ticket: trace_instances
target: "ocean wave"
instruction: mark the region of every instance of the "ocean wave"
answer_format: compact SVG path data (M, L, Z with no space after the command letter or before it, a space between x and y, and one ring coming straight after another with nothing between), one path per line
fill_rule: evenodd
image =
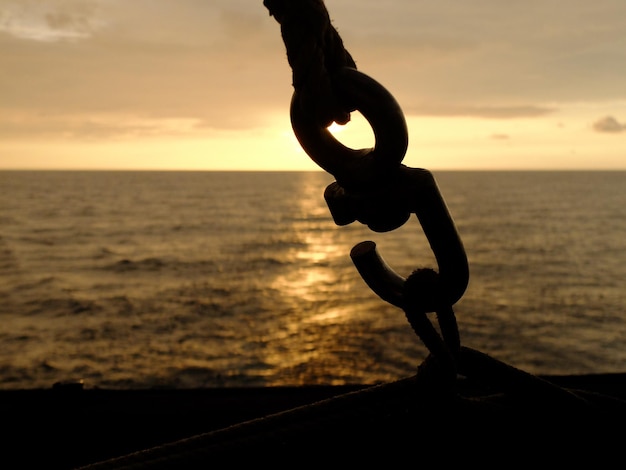
M216 261L203 259L194 261L190 261L168 258L149 257L137 260L124 258L104 266L101 269L105 271L110 271L118 273L134 272L138 271L145 272L171 271L218 272L220 268L220 264Z
M0 270L16 270L19 266L18 259L14 251L12 250L2 242L2 240L0 237Z
M336 228L321 195L329 179L326 174L178 174L22 172L11 177L18 202L0 208L3 220L14 221L0 239L0 273L4 331L0 338L0 387L5 388L48 386L61 380L84 379L87 386L127 388L335 383L372 383L411 375L427 351L411 329L402 310L387 304L368 288L349 259L350 247L373 234L358 224ZM626 324L622 319L626 295L622 285L626 276L623 245L624 173L589 177L585 172L532 174L532 181L542 180L538 190L529 191L519 173L445 172L437 175L468 252L471 282L456 308L462 343L534 373L613 372L626 364L626 353L621 353ZM375 235L384 257L397 272L406 275L431 254L419 228ZM66 197L76 187L84 188L80 198ZM29 197L34 188L45 188L37 198Z
M50 298L27 300L24 305L28 308L27 315L41 315L62 317L69 314L81 314L98 312L101 308L97 302L89 300L81 300L70 297L62 298Z

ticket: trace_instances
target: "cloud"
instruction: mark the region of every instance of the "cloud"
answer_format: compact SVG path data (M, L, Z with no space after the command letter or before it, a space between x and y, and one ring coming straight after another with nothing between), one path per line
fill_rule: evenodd
M287 116L292 89L291 76L278 26L265 12L261 3L256 13L235 10L234 5L224 1L221 10L205 2L177 3L145 1L108 3L96 16L87 6L95 2L82 2L86 9L64 10L59 7L70 3L58 1L40 3L47 8L56 4L47 17L38 10L38 29L27 37L0 33L0 56L7 74L0 74L0 87L3 97L0 109L0 132L3 136L28 137L55 135L71 138L153 133L153 129L179 133L179 126L171 126L170 122L194 122L194 130L204 135L218 129L247 129L263 126L269 112L278 109ZM60 41L58 31L87 31L89 26L99 22L109 25L80 41ZM17 32L15 14L2 23ZM25 0L24 8L35 4ZM115 123L124 122L128 130ZM121 121L118 116L133 117Z
M456 105L444 103L432 104L410 106L405 109L406 114L429 116L456 117L473 117L489 119L503 119L530 118L541 117L556 111L556 109L542 106L524 105L499 106L479 105Z
M431 2L359 2L344 0L327 0L326 4L336 26L361 70L378 79L398 95L422 92L440 100L457 101L468 98L479 104L485 98L504 102L514 96L526 102L537 103L622 100L626 98L626 89L622 82L626 72L626 48L624 44L626 4L623 0L602 0L602 7L582 0L519 3L490 0L460 2L453 0Z
M278 24L270 17L261 0L179 0L0 0L0 53L3 69L12 73L0 74L2 97L0 120L7 123L2 132L37 134L47 126L65 135L64 127L77 126L71 135L107 135L125 132L114 123L117 116L134 116L142 123L137 127L129 122L133 132L151 133L154 121L196 123L196 130L247 128L263 125L269 113L279 112L288 117L292 78ZM623 77L626 73L626 58L623 45L625 3L621 0L606 0L605 10L587 6L583 0L540 2L531 7L488 0L462 3L452 0L434 2L327 0L326 5L335 25L361 70L382 83L395 95L406 114L494 119L538 118L557 111L566 101L626 100ZM9 118L19 114L25 118L18 121ZM537 18L546 19L538 28Z
M21 138L25 139L42 138L53 140L94 141L102 139L111 140L125 140L146 137L153 137L174 136L183 138L196 136L199 129L205 136L215 131L215 128L207 128L204 122L195 119L153 118L122 114L106 113L97 114L93 113L75 114L71 115L60 113L41 116L36 113L29 113L16 110L12 112L0 114L0 138Z
M4 0L0 14L0 31L8 34L17 38L48 42L61 40L85 38L90 36L102 23L98 20L99 6L97 0L57 0L45 2L30 0Z
M598 120L593 123L593 128L596 132L603 133L617 133L626 132L626 123L622 123L618 121L615 117L611 116L607 116Z

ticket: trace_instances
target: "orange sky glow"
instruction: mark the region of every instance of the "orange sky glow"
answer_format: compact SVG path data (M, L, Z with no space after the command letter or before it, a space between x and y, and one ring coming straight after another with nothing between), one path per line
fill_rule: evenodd
M289 104L293 88L279 26L259 0L218 0L210 2L146 0L129 2L118 0L0 0L0 169L255 170L319 170L300 148L289 123ZM504 3L497 0L453 2L347 0L326 0L329 15L360 70L382 83L395 97L405 113L409 131L409 146L404 164L431 169L626 169L626 4L621 0ZM350 123L335 133L338 139L355 149L374 145L371 129L357 112Z

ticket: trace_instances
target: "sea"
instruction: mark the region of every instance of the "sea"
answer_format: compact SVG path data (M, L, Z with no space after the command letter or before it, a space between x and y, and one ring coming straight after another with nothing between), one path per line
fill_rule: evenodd
M51 388L54 384L80 382L86 387L119 389L371 384L390 382L413 375L429 352L409 324L403 310L378 297L363 281L349 256L352 247L364 240L374 241L381 256L403 278L422 267L439 268L415 215L395 231L378 233L357 222L344 226L335 225L322 194L334 177L324 172L0 171L0 389ZM626 171L434 171L435 178L464 245L471 275L464 296L453 306L462 344L533 374L582 374L626 371Z

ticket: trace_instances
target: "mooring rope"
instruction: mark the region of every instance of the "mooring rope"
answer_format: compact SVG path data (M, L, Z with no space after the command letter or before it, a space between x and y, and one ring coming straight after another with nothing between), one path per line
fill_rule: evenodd
M326 127L334 122L345 125L350 119L350 113L341 106L333 88L332 75L344 67L357 67L350 53L344 47L342 39L331 23L330 17L322 0L264 0L264 4L281 26L281 33L286 49L288 62L292 69L293 75L292 84L304 108L314 110L317 123Z

